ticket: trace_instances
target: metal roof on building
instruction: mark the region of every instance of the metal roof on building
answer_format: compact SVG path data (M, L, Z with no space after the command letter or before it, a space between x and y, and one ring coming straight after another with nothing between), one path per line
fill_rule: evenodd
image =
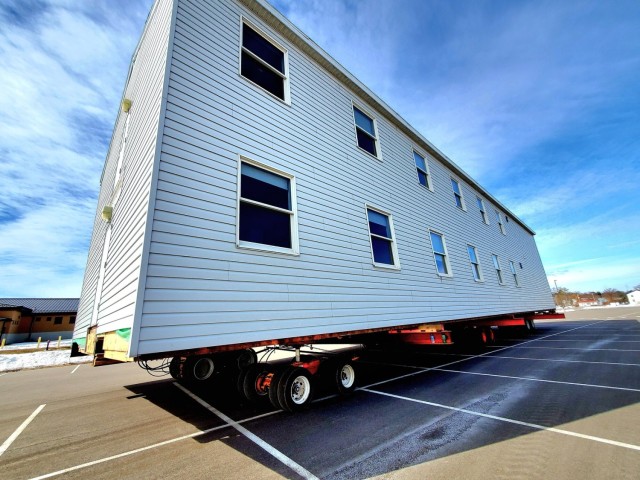
M79 298L0 298L0 306L11 307L24 307L33 311L33 313L64 313L77 312L79 302Z

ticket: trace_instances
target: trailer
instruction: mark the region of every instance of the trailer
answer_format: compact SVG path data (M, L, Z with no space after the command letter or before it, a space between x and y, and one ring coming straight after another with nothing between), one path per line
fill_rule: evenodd
M451 344L459 334L490 342L495 328L518 325L531 328L540 315L555 315L555 306L531 229L274 8L263 0L157 0L153 5L131 63L101 179L99 197L74 334L74 351L95 356L95 365L127 361L165 370L179 380L207 381L221 371L232 374L239 391L252 400L267 399L288 411L304 407L312 397L313 379L326 374L343 394L354 389L356 349L311 350L308 344L367 344L384 339L416 344ZM292 358L282 366L264 358L288 350Z

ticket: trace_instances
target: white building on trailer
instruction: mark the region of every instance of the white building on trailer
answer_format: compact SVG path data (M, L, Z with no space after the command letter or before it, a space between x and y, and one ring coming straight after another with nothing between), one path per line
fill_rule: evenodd
M74 337L81 347L104 334L105 349L116 357L136 357L217 346L236 345L515 313L553 310L554 304L534 239L535 233L271 6L262 0L157 0L154 5L133 58L102 177L99 200Z

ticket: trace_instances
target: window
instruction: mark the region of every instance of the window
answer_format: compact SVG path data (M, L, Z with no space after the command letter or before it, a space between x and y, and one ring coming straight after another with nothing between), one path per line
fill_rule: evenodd
M298 254L297 224L297 213L295 203L295 183L293 177L265 166L256 164L245 159L240 159L238 199L237 246L286 253Z
M519 287L520 286L519 283L518 277L516 271L515 265L513 261L509 261L510 267L514 280L515 285Z
M464 202L460 185L458 181L452 178L451 177L451 182L454 195L455 201L457 207L463 210L467 210L466 209Z
M390 215L379 210L367 206L367 215L373 261L375 266L399 268L398 256L394 238L392 219Z
M506 234L504 226L502 220L502 218L498 210L495 210L496 217L500 232L504 235Z
M63 317L59 316L58 316L54 318L54 324L57 325L62 324Z
M76 320L76 316L70 316L69 320L69 324L75 324Z
M477 251L475 247L471 245L467 245L469 257L471 264L473 276L475 281L479 282L483 281L482 276L480 265L477 254Z
M41 317L36 317L35 321L41 321Z
M46 321L51 321L52 319L52 317L48 317L47 316Z
M378 141L376 133L376 127L374 119L367 115L360 109L354 105L353 108L356 132L357 142L358 146L372 155L379 158L378 151Z
M242 21L242 39L240 67L241 75L268 92L289 104L288 68L287 51L255 28Z
M476 197L477 203L480 213L482 219L485 224L489 224L489 220L483 200L479 197Z
M498 279L499 284L504 284L502 273L498 257L496 254L492 255L493 263L496 270L496 274Z
M433 191L429 169L426 159L415 151L413 151L414 159L417 171L418 178L420 184L429 189Z
M437 273L442 276L451 276L451 270L448 258L444 236L441 234L430 230L430 236Z

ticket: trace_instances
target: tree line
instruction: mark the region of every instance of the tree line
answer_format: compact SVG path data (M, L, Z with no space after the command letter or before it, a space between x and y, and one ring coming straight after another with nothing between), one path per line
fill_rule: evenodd
M563 306L579 306L582 304L595 304L599 305L616 304L621 304L628 303L627 293L614 288L607 288L601 291L593 292L583 292L571 291L567 288L559 287L553 291L553 295L556 305ZM640 285L636 285L632 290L640 290Z

